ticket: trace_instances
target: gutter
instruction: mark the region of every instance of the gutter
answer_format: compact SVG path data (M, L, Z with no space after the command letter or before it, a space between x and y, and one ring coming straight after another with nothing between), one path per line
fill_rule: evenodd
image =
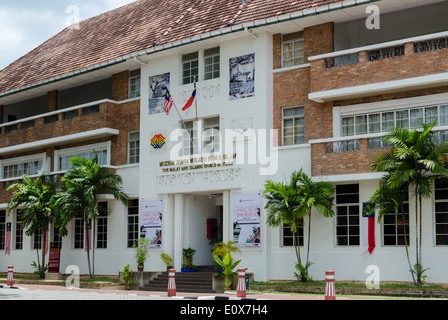
M126 61L131 58L140 63L139 58L145 56L175 48L200 41L238 32L243 31L253 37L257 37L249 30L287 21L291 21L317 15L375 2L383 1L381 0L350 0L346 1L304 10L274 17L248 22L214 31L209 32L169 43L159 46L129 54L104 62L85 68L47 79L21 87L0 93L0 98L52 83L67 79L72 77L106 68Z

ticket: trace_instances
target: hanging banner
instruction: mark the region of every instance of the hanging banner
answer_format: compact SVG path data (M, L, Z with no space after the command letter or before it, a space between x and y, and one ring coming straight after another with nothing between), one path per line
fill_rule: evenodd
M157 200L153 201L141 201L140 215L141 237L149 240L149 248L162 248L162 215L163 209L162 204L162 200Z
M165 74L157 75L149 78L149 114L151 115L153 114L166 113L165 106L165 97L166 93L170 88L170 72Z
M361 225L362 230L361 245L362 253L368 250L371 255L375 247L375 214L374 205L370 203L363 203L363 207Z
M233 233L234 242L237 246L246 247L258 247L261 245L260 240L260 204L261 196L258 192L254 194L237 194L234 198L234 217L233 224L234 228Z
M250 54L248 55L242 56L230 59L230 92L229 94L230 100L235 100L244 98L253 97L255 92L254 79L255 81L255 54Z
M5 255L10 255L11 251L11 229L12 223L7 223L6 228L5 248Z

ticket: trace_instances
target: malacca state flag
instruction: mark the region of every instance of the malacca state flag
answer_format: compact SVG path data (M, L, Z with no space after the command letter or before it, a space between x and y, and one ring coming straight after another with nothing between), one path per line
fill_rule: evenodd
M362 230L361 231L361 248L364 253L367 249L371 255L375 247L375 214L374 205L371 203L364 203L363 206L361 225Z
M197 91L196 84L195 82L194 86L194 90L191 97L190 98L187 102L185 106L182 109L182 111L185 111L189 109L193 104L196 98Z

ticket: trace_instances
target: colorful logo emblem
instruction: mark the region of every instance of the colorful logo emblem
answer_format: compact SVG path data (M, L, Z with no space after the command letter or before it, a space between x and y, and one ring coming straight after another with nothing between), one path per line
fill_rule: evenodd
M159 134L160 135L155 135L151 140L151 144L154 149L160 149L164 146L166 142L166 138L163 135Z

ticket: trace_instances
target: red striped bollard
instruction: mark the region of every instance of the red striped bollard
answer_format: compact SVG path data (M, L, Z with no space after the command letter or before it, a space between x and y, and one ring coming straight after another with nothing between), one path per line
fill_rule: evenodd
M325 300L336 300L335 291L335 283L334 285L335 279L335 272L333 271L326 271L326 281L325 296Z
M175 276L176 272L175 269L169 269L168 274L169 279L168 282L168 297L171 297L176 296L176 287Z
M13 266L8 266L7 282L7 286L12 286L14 285L13 272Z
M246 270L244 269L238 269L238 278L237 293L237 297L242 298L246 298L246 284L245 280L246 276Z

